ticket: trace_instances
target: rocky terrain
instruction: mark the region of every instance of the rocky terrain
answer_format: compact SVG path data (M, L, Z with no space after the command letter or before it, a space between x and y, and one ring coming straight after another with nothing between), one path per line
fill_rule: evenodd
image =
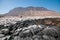
M30 17L32 18L28 17L24 18L16 17L1 17L0 20L0 40L60 40L60 18L56 17L39 17L41 18L37 17L38 18L34 17L35 18Z
M24 7L26 8L22 7L19 7L15 8L11 10L7 13L3 15L0 15L0 40L60 40L60 14L57 12L50 10L47 9L43 7Z

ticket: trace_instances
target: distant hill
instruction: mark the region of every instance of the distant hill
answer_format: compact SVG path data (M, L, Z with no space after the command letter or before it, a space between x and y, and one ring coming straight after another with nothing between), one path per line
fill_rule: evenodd
M5 16L60 16L60 14L54 11L50 10L46 9L48 8L40 7L35 7L29 6L31 7L24 7L26 8L22 7L18 7L11 10L7 13L6 12Z

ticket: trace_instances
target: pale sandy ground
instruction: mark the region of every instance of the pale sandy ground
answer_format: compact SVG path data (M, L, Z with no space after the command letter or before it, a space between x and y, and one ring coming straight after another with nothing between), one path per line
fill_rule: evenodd
M0 18L0 25L3 24L9 23L9 22L13 24L17 22L15 21L22 21L34 19L32 20L36 19L40 19L49 18L60 18L60 16L43 16L45 17L41 16L43 17L39 16L35 16L31 17L32 16L26 17L21 17L13 16L15 17L11 16L8 16Z

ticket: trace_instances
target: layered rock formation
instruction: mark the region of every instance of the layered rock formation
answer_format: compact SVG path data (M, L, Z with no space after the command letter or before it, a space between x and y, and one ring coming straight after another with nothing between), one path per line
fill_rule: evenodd
M60 16L60 14L59 13L48 9L43 7L24 7L26 8L22 7L19 7L15 8L11 10L7 13L6 12L5 16L23 16L21 17L29 16L33 16L31 17L36 16Z

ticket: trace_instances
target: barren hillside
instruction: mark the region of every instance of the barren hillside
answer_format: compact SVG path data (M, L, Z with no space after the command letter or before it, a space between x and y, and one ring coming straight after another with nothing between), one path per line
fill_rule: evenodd
M22 17L27 16L60 16L60 14L57 12L50 10L46 9L48 8L40 7L24 7L26 8L20 7L16 7L18 8L15 8L11 10L7 13L6 12L5 16L24 16Z
M60 14L54 11L46 9L47 8L41 7L27 7L25 8L21 7L17 7L19 8L15 8L10 11L3 16L0 16L0 40L60 40Z

